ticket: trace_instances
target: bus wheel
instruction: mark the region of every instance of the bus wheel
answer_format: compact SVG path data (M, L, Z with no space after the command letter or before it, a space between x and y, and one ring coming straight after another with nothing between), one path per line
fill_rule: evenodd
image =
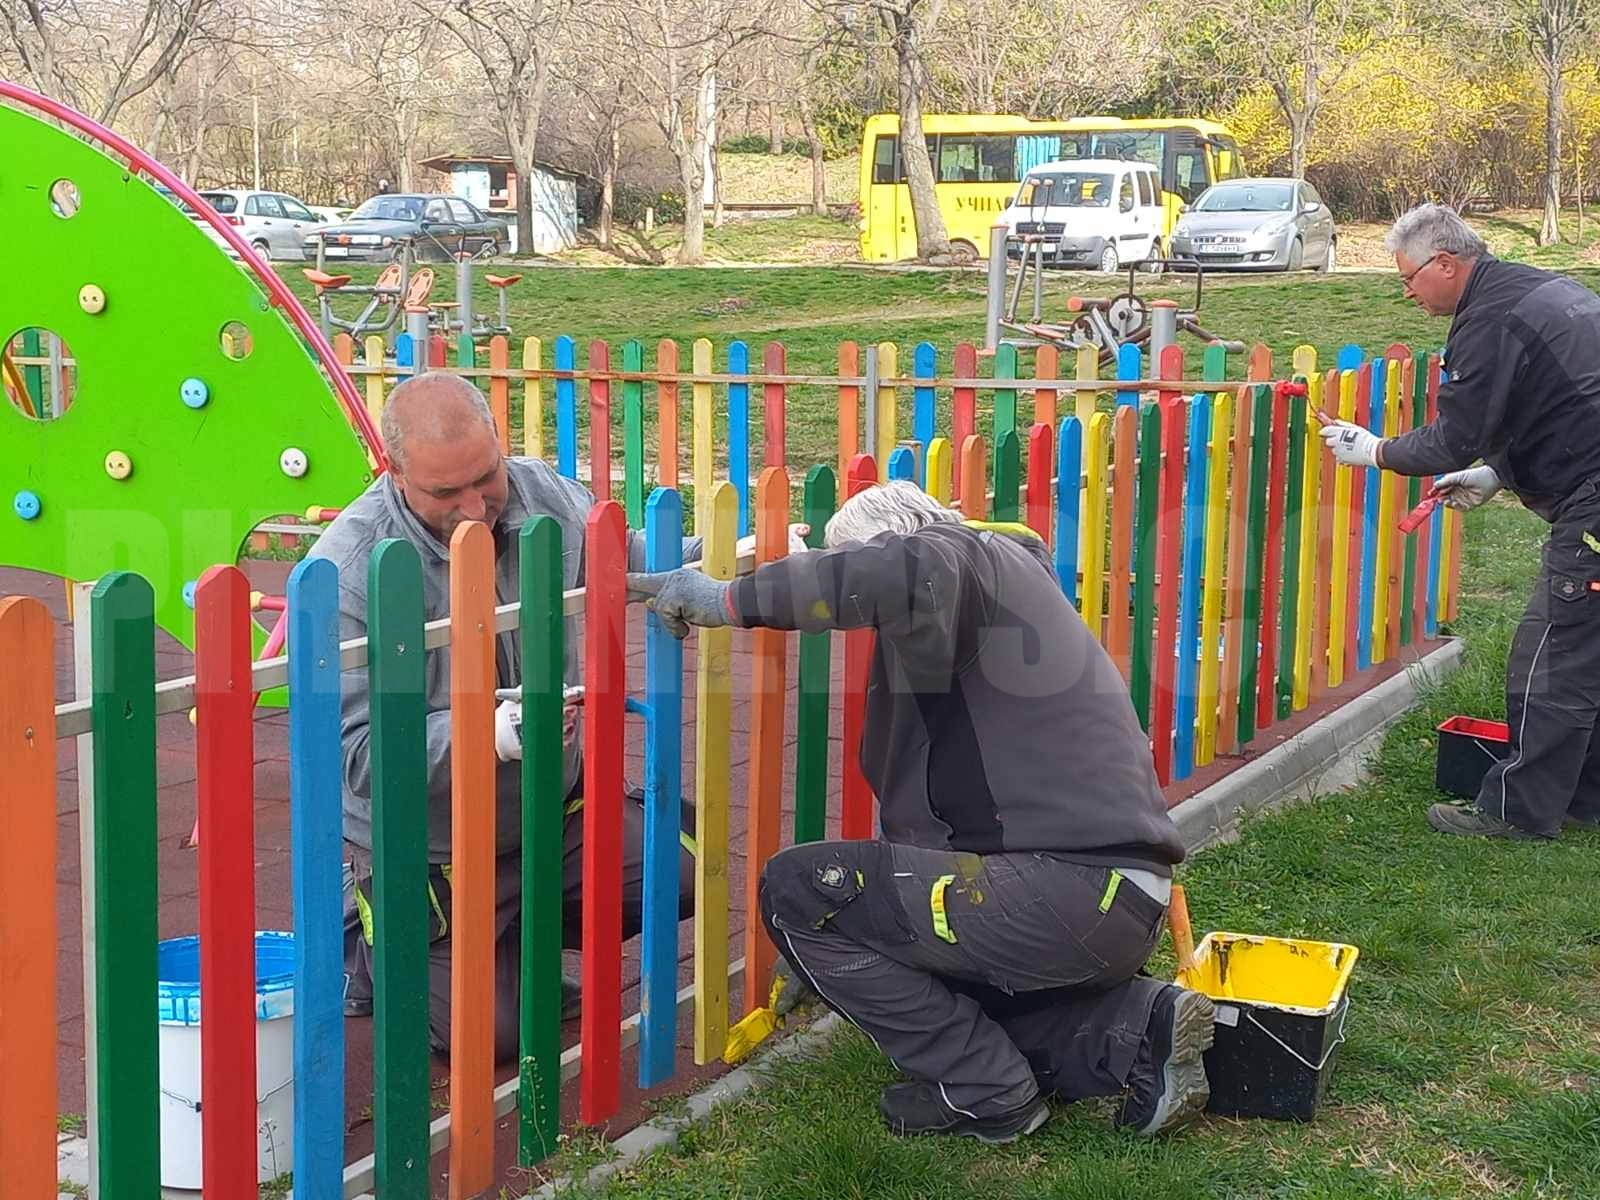
M950 242L950 253L952 258L957 265L971 265L979 259L979 253L977 247L971 242L961 239L957 239Z
M1098 262L1098 268L1101 273L1110 274L1117 272L1120 264L1116 250L1113 245L1108 244L1103 249Z

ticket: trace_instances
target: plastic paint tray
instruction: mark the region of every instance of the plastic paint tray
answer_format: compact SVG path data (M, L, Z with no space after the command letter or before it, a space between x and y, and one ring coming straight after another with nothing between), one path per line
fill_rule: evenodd
M1311 1120L1325 1091L1344 1032L1349 1000L1347 986L1360 949L1347 944L1214 932L1196 947L1195 966L1183 982L1216 1001L1216 1041L1204 1058L1211 1092L1207 1111L1225 1115Z

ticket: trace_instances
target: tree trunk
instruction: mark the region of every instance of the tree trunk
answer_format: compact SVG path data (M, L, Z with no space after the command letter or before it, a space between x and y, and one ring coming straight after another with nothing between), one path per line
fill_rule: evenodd
M934 176L923 132L921 105L923 67L914 12L893 15L897 64L901 151L905 165L917 242L917 258L925 260L949 254L950 245L935 193Z
M692 135L687 140L687 154L680 154L680 172L685 192L685 208L683 238L677 258L678 265L699 265L704 258L705 208L704 188L708 146L712 135L715 99L715 73L709 43L704 43L701 48L697 72L696 96L691 117Z
M819 216L828 216L826 188L826 176L822 141L814 119L814 115L809 99L802 90L799 96L799 112L804 134L809 144L811 165L812 195L812 214Z
M615 182L620 159L620 131L613 114L608 149L602 168L602 184L598 225L598 239L600 247L609 249L612 243L614 212Z
M396 106L395 121L397 140L397 152L396 175L399 191L403 193L414 191L413 157L419 122L418 116L411 102L403 101Z
M1559 226L1561 127L1563 101L1562 90L1563 81L1561 65L1552 57L1544 67L1546 86L1546 128L1545 143L1546 165L1544 189L1544 216L1538 241L1541 246L1558 243L1561 239Z
M724 205L723 182L720 166L720 150L714 141L710 148L712 175L712 192L713 196L712 225L713 229L720 229L723 225L725 216Z
M518 138L511 142L511 154L517 181L515 203L517 255L527 257L535 254L532 224L532 206L534 167L533 146Z

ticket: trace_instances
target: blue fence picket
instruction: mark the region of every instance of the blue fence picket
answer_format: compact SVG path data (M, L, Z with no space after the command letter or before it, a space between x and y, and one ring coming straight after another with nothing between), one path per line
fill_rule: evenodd
M1180 582L1173 779L1186 779L1193 771L1198 679L1199 630L1208 484L1207 453L1211 432L1212 397L1198 394L1190 407L1189 449L1183 523L1182 577Z
M1078 569L1082 463L1082 425L1074 415L1061 419L1058 432L1057 469L1057 506L1055 560L1057 575L1064 594L1070 603L1078 604L1077 574Z
M577 459L578 445L575 379L558 375L555 380L557 453L557 470L563 477L577 479ZM559 372L575 371L575 344L572 338L562 334L556 340L554 350L554 368Z
M936 435L936 406L935 391L932 385L916 385L913 392L913 437L923 449L918 456L916 482L926 489L926 451ZM913 357L913 373L917 379L933 379L937 373L937 351L931 342L922 342L915 347Z
M749 433L750 427L749 400L749 384L742 382L730 382L728 386L728 477L734 486L738 497L738 531L740 537L748 536L750 529ZM730 375L749 374L749 358L747 345L742 341L732 341L728 348L728 368Z

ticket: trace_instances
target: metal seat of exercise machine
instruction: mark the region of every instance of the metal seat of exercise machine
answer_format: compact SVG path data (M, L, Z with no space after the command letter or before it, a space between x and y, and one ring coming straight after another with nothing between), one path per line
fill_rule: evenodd
M434 283L434 274L431 268L424 267L418 270L412 275L402 303L404 310L408 313L427 313L429 306L428 300Z
M523 275L517 274L506 276L499 276L491 274L484 274L485 281L492 288L502 289L519 283Z
M303 276L316 287L319 293L324 290L330 290L342 288L351 282L352 276L347 274L339 275L334 275L312 268L302 268Z

